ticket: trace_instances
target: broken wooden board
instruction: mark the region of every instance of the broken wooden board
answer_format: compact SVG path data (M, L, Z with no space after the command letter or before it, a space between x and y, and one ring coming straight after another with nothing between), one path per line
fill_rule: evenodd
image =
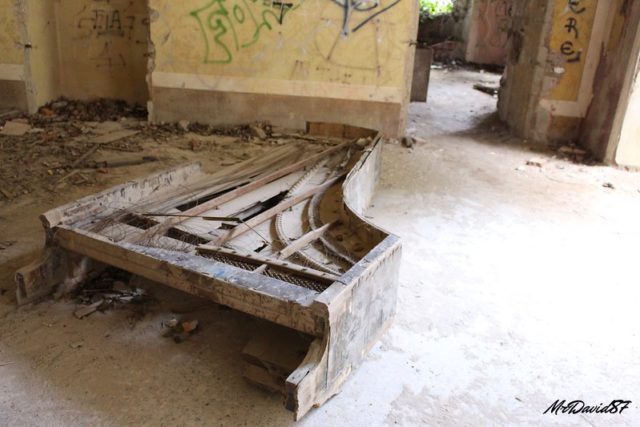
M276 390L286 396L286 407L294 411L297 420L339 392L350 373L360 365L368 351L388 326L395 313L400 252L400 239L370 224L362 214L369 204L377 180L383 138L379 137L336 145L319 154L310 154L290 146L279 147L267 155L209 173L195 163L140 179L52 210L41 216L47 238L45 258L17 272L18 303L27 303L51 294L69 293L101 266L112 266L266 320L303 337L304 351L296 353L300 345L266 334L260 343L250 343L243 354L249 365L244 375L248 380L270 390ZM290 352L269 351L270 346L284 348Z

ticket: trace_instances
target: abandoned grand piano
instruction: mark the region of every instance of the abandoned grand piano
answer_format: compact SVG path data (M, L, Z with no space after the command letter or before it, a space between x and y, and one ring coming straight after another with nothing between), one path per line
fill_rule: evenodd
M370 224L362 214L369 205L378 174L383 136L346 140L314 155L285 146L272 150L268 155L206 174L199 164L190 164L127 183L48 212L41 216L47 239L43 259L17 272L18 303L28 303L54 293L63 294L87 279L88 273L109 265L272 322L307 337L305 351L295 367L286 368L260 354L245 374L255 383L281 390L287 408L295 413L296 420L338 393L351 372L356 369L392 320L396 307L401 246L398 238Z

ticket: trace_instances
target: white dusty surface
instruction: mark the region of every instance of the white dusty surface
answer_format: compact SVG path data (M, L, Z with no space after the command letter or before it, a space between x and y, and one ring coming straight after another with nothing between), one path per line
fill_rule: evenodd
M298 423L302 426L406 425L461 426L508 425L640 425L640 365L638 251L640 236L640 175L609 168L578 165L533 152L523 142L509 138L490 116L496 100L471 88L477 80L496 81L491 74L434 71L428 105L412 104L409 132L423 140L411 150L396 144L385 146L382 179L369 214L375 222L404 238L399 310L396 321L359 370L352 375L342 393ZM72 316L73 303L55 301L15 310L10 292L0 298L0 425L293 425L279 400L242 382L239 352L258 322L248 317L163 288L153 289L159 301L142 320L134 321L126 310L94 315L80 322ZM542 415L546 408L557 399L581 399L592 405L625 398L634 402L623 415ZM171 310L188 311L187 316L199 319L203 330L181 345L161 337L161 324ZM542 158L543 168L524 165L531 157ZM5 275L0 287L14 290ZM606 181L614 184L615 190L602 187Z

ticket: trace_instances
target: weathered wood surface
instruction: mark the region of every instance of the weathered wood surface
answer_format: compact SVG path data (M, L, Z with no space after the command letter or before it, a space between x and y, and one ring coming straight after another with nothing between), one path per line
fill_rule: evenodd
M274 172L269 173L261 177L222 195L206 202L195 206L182 213L185 217L178 217L169 219L162 223L148 230L143 237L151 235L159 231L168 229L175 225L185 221L188 216L195 216L200 215L240 196L260 188L280 178L304 168L315 163L332 154L344 149L348 145L342 144L324 151L318 154L299 161L291 165L281 168Z
M173 251L163 249L143 247L127 243L117 244L102 236L87 231L71 229L61 225L55 232L55 242L58 246L74 253L82 254L104 263L195 295L208 298L215 302L282 325L314 335L322 335L324 323L316 317L311 307L317 292L224 264L210 261L205 258L188 254L177 254Z
M379 140L355 166L347 177L343 186L346 207L354 224L365 225L372 232L388 236L329 288L315 299L317 310L323 312L327 320L327 332L322 339L316 339L312 344L306 359L301 365L287 380L287 407L294 412L298 420L314 407L319 406L339 392L350 373L360 365L369 350L390 325L396 310L401 247L399 238L383 231L365 221L362 216L368 204L375 185L381 145Z

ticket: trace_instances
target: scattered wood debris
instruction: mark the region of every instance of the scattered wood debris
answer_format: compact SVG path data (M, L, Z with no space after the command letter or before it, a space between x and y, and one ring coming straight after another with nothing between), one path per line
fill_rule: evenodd
M131 277L129 273L113 268L109 268L102 273L99 277L94 280L89 282L78 291L75 297L80 306L74 311L74 316L79 319L89 316L98 311L103 312L111 309L115 309L127 304L142 305L150 300L149 296L145 290L131 286L129 284Z
M268 138L268 136L264 129L262 127L255 125L251 125L249 128L251 132L251 135L258 138L262 140L264 140Z
M126 156L122 156L102 158L84 164L85 167L97 169L106 168L115 168L133 166L140 165L146 163L159 161L159 157L153 156L128 155Z
M178 126L185 132L189 132L190 122L186 120L182 120L178 122Z
M577 146L574 142L570 144L561 146L557 150L559 157L567 159L577 163L583 163L591 158L590 152Z
M199 320L184 320L180 321L174 317L169 320L163 323L163 327L168 328L163 335L165 337L171 338L177 343L183 342L198 329L199 324Z
M415 140L413 137L409 136L406 136L401 139L401 141L402 145L408 148L412 148L415 144Z
M558 152L565 154L569 154L573 155L584 156L587 154L587 151L583 149L573 146L561 146L558 150Z
M21 115L20 111L14 109L10 109L8 110L1 110L0 113L0 121L3 121L10 120Z
M4 250L12 246L17 242L15 241L10 241L4 240L6 241L0 241L0 250Z
M480 83L478 83L473 85L474 89L490 95L493 96L497 96L499 92L499 86L488 85Z
M101 175L109 173L112 168L124 168L154 162L173 163L172 159L181 158L173 154L177 150L216 152L215 157L222 166L235 165L251 157L259 157L271 150L273 145L302 144L302 140L311 142L319 148L324 145L337 145L331 138L305 135L289 135L283 129L276 138L271 125L258 123L251 126L218 127L197 123L186 123L151 124L145 121L146 112L143 108L113 101L77 102L62 98L49 104L34 115L27 115L14 111L0 111L0 126L4 123L3 118L30 130L19 136L0 135L0 156L3 166L0 170L0 202L11 201L32 193L36 197L57 198L60 192L72 186L94 186L106 181ZM162 145L163 156L155 152L150 155L143 151L151 145ZM110 153L131 153L136 155L117 156ZM239 144L251 141L251 145Z
M136 130L122 130L113 132L101 135L96 137L89 140L90 143L99 144L105 144L114 142L137 135L140 132Z
M22 136L26 134L30 131L32 127L27 123L22 122L16 120L12 121L6 122L1 131L0 130L0 135L9 136Z
M535 159L530 159L526 161L526 165L535 167L542 168L544 163L544 159L538 158L533 158Z
M87 306L84 306L78 309L74 312L75 318L76 316L79 320L95 312L103 305L105 300L101 299L96 302Z

